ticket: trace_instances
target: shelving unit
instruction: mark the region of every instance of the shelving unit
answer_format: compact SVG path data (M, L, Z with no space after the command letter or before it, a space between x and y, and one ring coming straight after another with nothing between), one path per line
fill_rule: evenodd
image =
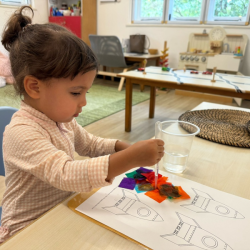
M81 16L50 16L49 18L49 22L58 24L70 30L79 37L87 44L90 46L90 42L88 38L89 34L96 34L97 32L97 1L89 0L81 0ZM72 1L69 1L68 4L71 4Z
M234 34L227 34L226 37L239 37L237 38L241 37L240 38L244 36L242 35L240 35L236 34L238 35Z
M208 34L206 33L194 33L194 36L208 36Z

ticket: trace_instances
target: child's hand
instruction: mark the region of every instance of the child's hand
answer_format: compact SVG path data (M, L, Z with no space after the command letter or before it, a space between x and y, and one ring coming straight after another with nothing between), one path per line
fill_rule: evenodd
M133 161L131 163L136 166L151 166L159 162L163 156L164 154L164 141L163 141L159 139L149 139L151 140L140 141L134 144L127 149L130 153L131 154L127 156Z
M142 166L151 166L159 162L162 157L163 157L164 153L164 142L159 139L149 139L151 140L140 141L114 154L110 155L109 160L109 166L108 175L106 181L110 180L116 176L121 174L127 171L132 168Z

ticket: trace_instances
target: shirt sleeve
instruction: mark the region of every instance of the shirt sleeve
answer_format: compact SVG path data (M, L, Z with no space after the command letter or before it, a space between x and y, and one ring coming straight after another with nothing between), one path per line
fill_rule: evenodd
M94 135L89 133L74 120L73 119L74 125L74 132L75 136L74 140L75 144L75 150L79 155L83 156L96 157L115 153L115 144L117 141L117 139L107 139L99 137L94 136Z
M61 190L75 192L87 192L94 188L106 186L111 183L105 181L108 175L109 159L109 155L85 160L75 161L65 152L56 148L51 142L49 136L47 136L33 126L24 124L25 125L20 125L9 128L7 133L4 136L3 151L5 164L14 171L24 171L33 175L43 181Z

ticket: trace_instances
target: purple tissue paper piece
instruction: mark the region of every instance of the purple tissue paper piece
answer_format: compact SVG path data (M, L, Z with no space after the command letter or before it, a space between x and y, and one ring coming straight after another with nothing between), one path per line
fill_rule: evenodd
M141 167L140 168L136 170L136 172L141 173L149 173L153 171L152 169L148 169Z
M136 184L136 180L132 178L123 178L123 179L120 184L119 187L132 190L135 188Z

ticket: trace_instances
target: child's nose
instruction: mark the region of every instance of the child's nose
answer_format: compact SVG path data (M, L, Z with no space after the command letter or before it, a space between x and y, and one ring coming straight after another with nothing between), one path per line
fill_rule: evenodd
M87 105L87 101L85 97L80 103L81 108L82 107Z

